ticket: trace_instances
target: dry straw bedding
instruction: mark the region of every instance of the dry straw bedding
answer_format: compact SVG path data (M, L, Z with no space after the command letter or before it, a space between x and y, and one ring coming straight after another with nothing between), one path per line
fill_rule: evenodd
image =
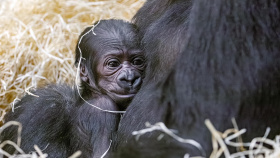
M145 0L105 0L99 1L77 0L2 0L0 3L0 105L1 109L10 108L10 105L24 94L29 89L44 85L47 83L72 83L75 77L75 69L73 65L74 59L74 51L78 36L85 27L100 19L104 19L113 18L129 20L142 5ZM3 117L3 110L1 115Z
M145 0L106 0L98 1L76 0L1 0L0 3L0 110L0 121L4 115L5 110L10 108L24 93L28 92L30 88L35 88L50 83L73 83L75 78L76 70L74 67L74 51L78 36L85 27L100 19L106 19L113 18L129 20L142 5ZM266 135L262 138L255 138L251 143L245 144L232 142L232 138L237 138L245 130L230 129L222 133L218 132L214 127L209 120L206 120L206 125L213 136L213 155L210 157L219 157L224 154L227 157L241 157L245 154L251 157L280 157L280 138L278 137L274 140L265 139ZM163 125L159 123L155 125L150 125L145 129L133 133L140 136L146 132L150 132L155 130L159 130L173 137L182 143L190 143L199 147L195 142L178 137ZM232 154L229 153L225 143L235 146L242 151L244 145L253 150ZM46 157L47 155L42 153L40 149L35 146L34 153L27 155L18 148L19 153L22 153L21 157ZM262 145L263 143L272 146L274 150L265 149ZM2 152L1 149L2 144L0 144L0 156ZM254 155L261 152L265 154ZM73 158L80 154L76 153ZM230 135L230 133L235 133L235 135ZM14 121L10 124L16 124Z

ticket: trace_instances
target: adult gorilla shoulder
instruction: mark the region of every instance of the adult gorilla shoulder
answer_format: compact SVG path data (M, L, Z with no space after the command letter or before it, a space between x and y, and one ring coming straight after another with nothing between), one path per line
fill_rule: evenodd
M147 78L144 80L152 84L161 82L171 70L173 66L176 61L179 54L182 50L186 41L188 25L189 21L188 19L192 2L191 0L163 0L159 1L155 0L148 0L140 10L136 14L133 18L133 22L136 24L139 29L141 40L143 45L146 52L147 60L147 67L149 67L146 72Z
M239 128L247 128L247 133L241 136L245 142L257 136L263 136L267 127L272 127L268 138L273 138L280 132L280 106L280 36L280 2L273 0L236 0L232 1L216 0L211 1L195 0L193 4L190 17L187 40L184 44L185 48L172 71L163 85L156 89L158 96L155 100L147 102L143 101L141 106L133 107L133 101L120 123L119 134L121 144L118 149L122 158L133 155L139 157L183 157L187 152L191 156L202 155L200 151L190 145L180 144L166 136L161 141L157 140L159 133L143 135L135 142L131 131L140 130L145 122L149 120L152 124L156 121L164 122L168 128L176 129L181 137L194 140L200 143L208 158L212 150L210 133L203 122L208 118L220 132L232 127L231 122L232 117L236 118ZM143 100L149 97L142 95ZM155 90L147 93L155 93ZM180 29L180 27L173 28Z
M134 98L127 110L126 114L124 116L125 119L121 122L118 134L118 139L115 144L125 142L127 138L135 129L130 127L137 127L137 129L145 128L144 123L148 121L152 123L160 121L160 115L156 114L164 112L164 108L160 108L156 106L149 106L147 109L146 105L157 105L161 97L161 93L159 87L161 87L167 76L173 68L180 53L184 48L187 37L187 32L189 24L189 17L192 1L188 0L163 0L159 1L155 0L148 0L140 10L136 14L133 19L133 22L138 26L142 44L146 55L147 64L147 68L145 71L145 79L143 80L143 84L140 90ZM137 124L133 121L129 122L129 118L132 118L146 115L146 114L154 117L142 117ZM137 111L137 114L133 112L131 111Z
M47 153L49 157L56 158L68 157L78 150L82 150L82 157L101 157L110 146L110 142L117 128L120 116L117 111L124 109L128 104L140 88L142 81L145 65L145 60L143 52L141 48L135 25L121 20L102 20L93 27L86 28L79 38L76 51L76 64L80 70L81 86L79 90L67 86L55 85L39 89L31 92L40 97L26 95L15 106L15 112L11 112L5 117L5 121L15 120L23 124L22 137L22 143L21 147L24 152L29 152L34 150L32 145L36 144ZM1 141L10 140L15 141L17 137L16 128L7 128L1 134ZM8 145L3 149L12 155L15 151L14 147Z

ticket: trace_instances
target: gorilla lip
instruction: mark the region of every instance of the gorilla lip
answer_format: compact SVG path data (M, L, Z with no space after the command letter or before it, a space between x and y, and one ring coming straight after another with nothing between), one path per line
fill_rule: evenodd
M114 95L118 97L119 98L128 98L133 97L137 94L136 93L126 94L120 94L113 92L112 91L113 95Z
M110 91L106 91L107 94L112 98L113 98L128 99L134 97L135 96L137 92L128 92L130 91L126 92L121 91L123 92Z

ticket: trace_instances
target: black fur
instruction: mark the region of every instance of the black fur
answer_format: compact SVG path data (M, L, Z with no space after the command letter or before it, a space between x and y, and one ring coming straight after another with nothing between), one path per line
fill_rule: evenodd
M185 47L173 70L163 84L141 95L142 100L141 104L137 104L133 101L120 123L118 136L120 144L117 149L119 157L167 157L183 157L186 152L192 156L201 155L208 157L212 151L211 136L203 121L208 118L220 132L232 127L231 118L236 118L239 128L246 128L247 132L243 137L243 141L248 141L257 136L263 136L267 126L272 128L268 138L274 138L280 131L280 62L280 2L276 0L236 0L232 1L216 0L211 1L203 0L195 0L192 7L189 24L186 36L186 42L183 43ZM131 132L143 128L146 120L153 124L159 121L164 122L169 128L178 130L178 135L184 138L193 139L201 144L206 154L189 145L185 145L177 142L167 136L161 141L156 140L158 133L144 135L136 142ZM173 0L166 4L164 8L170 8L181 1ZM154 100L149 100L151 92L157 96ZM169 33L164 35L167 37L180 39L180 37L169 37ZM172 29L181 29L180 25Z
M147 84L160 82L170 71L176 61L178 56L184 47L185 41L186 43L186 38L189 20L188 19L192 2L189 0L148 0L140 10L136 14L133 19L134 23L136 24L139 29L139 36L142 37L142 43L146 53L147 63L147 67L150 68L146 70L147 77L144 81L148 82Z
M160 115L155 114L155 112L160 114L164 113L165 109L152 105L158 105L161 97L159 86L160 88L175 64L178 57L183 49L187 39L187 34L189 23L189 17L192 1L186 0L148 0L140 10L136 14L133 19L134 22L139 29L139 33L142 38L141 42L145 51L147 60L147 68L145 71L145 79L143 80L143 84L140 90L134 98L124 117L125 119L121 121L117 140L114 144L114 147L127 141L127 138L131 136L130 133L135 129L141 129L145 127L143 123L148 122L156 122L160 121ZM145 118L147 117L142 117L139 124L132 121L130 123L129 119L133 119L139 116L145 116L146 114L154 117ZM135 109L138 113L134 113Z
M40 97L25 95L15 106L14 112L10 112L5 116L5 120L8 121L12 120L20 122L23 126L22 135L21 134L22 139L21 148L26 152L34 151L34 145L38 145L43 152L48 153L49 157L58 157L57 155L64 157L70 156L71 152L70 154L69 146L71 135L69 132L71 128L71 123L70 119L72 114L71 113L73 107L75 103L78 98L76 91L68 86L48 86L48 87L31 92ZM1 135L1 141L8 140L16 141L18 136L16 127L5 129ZM16 150L11 146L5 146L3 149L11 154Z
M9 121L11 120L20 122L23 126L21 148L26 152L34 151L34 145L38 145L43 152L48 154L48 157L68 157L78 150L82 151L82 157L92 157L92 154L101 156L105 150L110 146L108 139L112 139L113 133L116 131L119 118L117 114L113 114L101 111L85 103L81 100L77 90L65 85L51 85L44 88L38 89L32 93L40 97L28 95L24 96L15 106L14 112L8 113L5 117L5 121ZM104 96L95 97L88 100L88 102L104 109L117 111L118 109L114 102ZM1 141L8 140L17 141L17 131L15 127L5 129L1 135ZM15 151L14 147L8 145L3 149L11 154Z

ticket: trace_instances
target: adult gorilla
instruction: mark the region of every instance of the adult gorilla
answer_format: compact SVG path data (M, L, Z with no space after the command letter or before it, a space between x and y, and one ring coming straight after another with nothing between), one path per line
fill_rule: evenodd
M125 142L134 130L145 128L144 123L149 122L154 123L160 121L160 115L157 114L165 113L165 109L160 107L154 106L152 105L158 105L161 97L160 88L173 67L179 54L184 48L186 41L189 22L190 7L192 2L188 0L148 0L140 10L136 14L133 20L140 30L140 37L142 37L142 43L146 53L147 67L145 77L143 81L142 87L133 100L128 108L123 120L120 123L117 141L116 141L114 147ZM141 117L138 123L128 120L137 118ZM142 117L146 115L153 116L151 117Z
M158 133L144 135L135 143L131 132L143 128L146 121L153 123L160 121L165 123L168 128L179 130L177 134L184 138L193 139L200 143L206 152L204 156L209 157L211 150L211 134L203 123L208 117L219 131L232 127L230 119L236 117L239 128L247 128L247 133L242 137L245 142L257 136L263 136L266 127L272 127L268 138L274 138L280 131L280 60L280 1L274 0L234 0L230 1L218 0L209 1L205 0L195 0L191 11L187 39L184 43L185 48L175 66L163 85L158 88L151 89L141 96L143 101L139 104L133 101L120 123L119 132L119 146L118 150L121 157L128 157L132 154L136 157L182 157L186 152L192 156L204 154L194 147L177 143L166 136L161 141L157 140ZM177 41L181 41L181 37L169 35L169 30L182 30L182 24L166 30L153 30L161 32L162 36L173 39L173 45L176 49ZM149 53L149 40L157 41L162 39L150 39L147 33L153 24L161 22L156 20L152 21L147 20L148 24L144 30L143 40ZM174 5L184 2L178 0L172 0L165 3L163 13L176 12ZM164 58L166 54L155 54L151 51L153 55ZM176 14L171 19L181 18L182 14ZM149 1L144 7L148 8L150 4L157 2ZM150 93L157 97L151 102ZM161 25L166 25L170 21L164 21ZM162 49L158 47L153 49Z

